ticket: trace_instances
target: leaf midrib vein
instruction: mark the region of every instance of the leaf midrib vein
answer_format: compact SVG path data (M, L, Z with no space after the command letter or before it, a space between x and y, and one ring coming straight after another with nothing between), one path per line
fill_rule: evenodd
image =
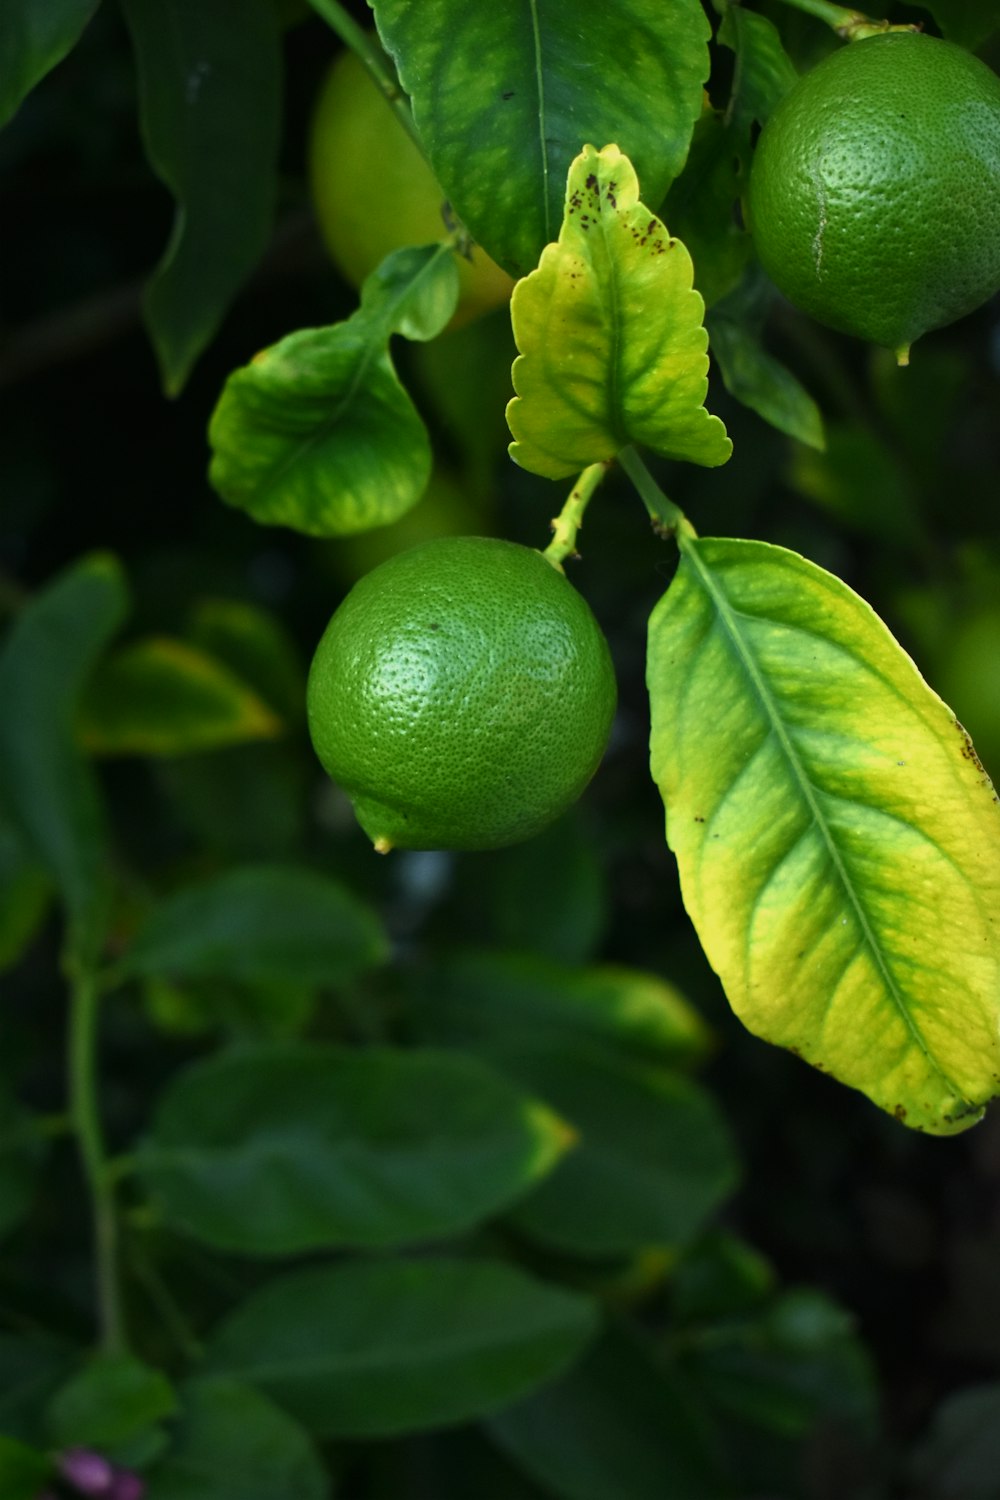
M736 622L736 611L700 553L698 542L688 542L684 551L714 607L718 620L725 631L756 694L814 822L820 833L835 871L888 993L916 1043L936 1072L961 1099L965 1094L943 1070L931 1053L905 1002L862 904L856 893L838 844L825 818L813 784L782 718L769 686L750 647L741 634Z
M538 102L538 125L543 197L543 218L546 244L552 240L549 194L549 164L545 133L545 96L540 29L538 10L538 0L529 0L529 8L531 17L536 86Z

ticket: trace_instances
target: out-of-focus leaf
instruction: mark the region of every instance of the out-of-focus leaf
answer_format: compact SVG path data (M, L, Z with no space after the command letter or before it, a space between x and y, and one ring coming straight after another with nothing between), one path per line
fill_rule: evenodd
M105 1355L93 1360L56 1391L48 1405L45 1417L51 1445L61 1448L80 1446L104 1452L114 1449L171 1415L176 1409L175 1393L166 1376L130 1355Z
M458 294L453 252L445 244L393 252L364 284L361 308L344 323L294 333L259 354L229 377L211 420L209 435L213 451L209 480L226 502L249 512L258 522L288 526L315 536L345 536L394 521L418 500L430 476L431 457L426 428L395 373L387 342L394 331L414 340L432 337L452 314Z
M145 312L167 394L177 395L266 244L272 222L281 113L280 34L270 0L149 0L122 0L136 55L142 132L149 163L177 201L171 240L146 293Z
M47 1455L32 1448L15 1439L0 1433L0 1492L6 1500L36 1500L45 1481L50 1477L52 1470L51 1460Z
M671 1312L676 1323L682 1325L719 1321L757 1310L776 1290L776 1275L768 1261L748 1244L725 1230L717 1229L710 1232L691 1248L674 1269L670 1285Z
M72 945L79 954L98 946L103 917L107 868L106 829L97 786L73 739L73 722L79 696L102 651L124 617L126 606L125 584L118 562L107 554L93 554L79 561L33 600L14 621L0 658L0 778L11 814L16 817L31 847L51 872L69 911Z
M138 1150L137 1165L146 1186L169 1222L218 1247L245 1254L295 1253L322 1247L382 1248L416 1243L467 1231L529 1191L552 1168L573 1138L555 1114L473 1058L375 1049L361 1052L311 1045L245 1049L201 1062L175 1078L158 1106L151 1135Z
M375 914L337 882L316 871L296 866L242 866L183 888L156 906L139 930L121 962L119 973L185 978L217 977L251 981L297 981L326 985L342 983L384 960L385 940Z
M176 803L178 821L188 829L201 846L231 862L294 857L301 849L308 791L307 767L296 746L285 741L260 741L239 746L157 762L156 768L170 798Z
M708 70L706 17L695 0L673 0L668 10L657 0L619 0L612 9L562 0L542 7L521 5L471 6L459 0L415 7L406 0L372 0L381 39L394 60L437 179L476 240L516 277L526 275L557 231L562 208L562 187L569 164L587 141L617 142L636 164L650 202L659 202L684 162Z
M30 1209L36 1193L40 1170L45 1154L45 1141L33 1116L19 1107L4 1085L0 1082L0 1240L21 1222Z
M293 982L237 983L213 978L179 984L159 979L148 979L142 988L146 1013L154 1026L166 1034L182 1037L203 1036L218 1032L240 1042L289 1040L301 1035L311 1020L317 1003L316 987Z
M202 600L192 611L188 633L194 644L228 667L244 683L249 684L264 702L288 725L304 719L305 675L294 640L278 616L258 606L241 601L214 598Z
M823 421L818 406L791 372L765 350L749 325L738 317L729 317L719 308L709 319L713 353L727 389L742 404L754 411L772 426L814 449L822 450L825 445Z
M46 0L42 5L36 0L4 0L3 14L0 18L0 128L12 117L25 97L50 70L70 52L98 7L99 0Z
M0 1332L0 1432L41 1447L47 1441L43 1420L44 1404L61 1382L69 1377L80 1356L73 1346L49 1337L15 1336Z
M660 1244L675 1249L696 1236L737 1184L737 1165L730 1137L710 1095L686 1079L579 1047L520 1047L514 1042L502 1060L510 1074L557 1110L578 1133L578 1145L532 1193L513 1208L512 1221L530 1236L561 1250L583 1255L613 1256Z
M665 1363L657 1363L644 1343L622 1331L608 1332L567 1375L489 1420L488 1429L493 1437L540 1484L564 1500L723 1500L735 1492L721 1470L707 1430L683 1385Z
M924 7L930 11L948 39L970 50L975 50L1000 28L1000 0L923 0Z
M648 673L652 712L652 770L667 807L667 840L677 856L685 905L735 1010L751 1030L832 1073L911 1126L944 1135L969 1127L1000 1085L1000 807L968 737L868 605L840 581L794 553L756 541L685 540L681 568L650 621Z
M224 665L204 651L181 640L165 637L151 637L132 643L107 658L93 674L82 701L76 726L85 749L97 754L176 755L274 737L284 732L282 722L256 692Z
M210 1367L261 1387L320 1436L379 1436L456 1423L491 1412L558 1375L580 1353L597 1329L596 1305L587 1297L538 1282L509 1264L473 1260L423 1259L410 1262L382 1260L297 1270L259 1289L224 1321L209 1344Z
M952 1500L996 1500L1000 1467L1000 1382L978 1385L959 1391L944 1401L934 1414L929 1431L915 1450L908 1466L915 1500L936 1500L939 1496Z
M686 250L640 202L638 182L629 161L613 145L599 151L588 145L569 167L565 215L557 244L546 246L538 268L516 286L512 300L513 329L520 354L513 367L514 397L506 413L514 439L510 455L525 468L549 478L568 477L590 463L610 460L625 446L638 442L663 455L713 467L725 462L733 450L722 423L704 409L708 364L703 298L692 289L692 263Z
M884 441L858 424L837 424L826 428L826 452L820 453L799 449L792 457L790 478L795 488L852 530L910 548L920 536L920 518L914 515L912 484L895 455Z
M0 804L0 973L16 964L38 931L47 911L51 895L51 882L39 860L31 851L23 838Z
M288 1415L257 1390L230 1379L209 1377L190 1380L180 1388L181 1414L169 1453L149 1476L145 1500L327 1500L332 1490L325 1469L307 1433Z
M485 1056L502 1055L523 1042L546 1046L554 1052L588 1042L606 1056L647 1063L685 1064L705 1056L709 1042L708 1029L696 1011L673 986L656 975L619 966L570 966L526 952L458 951L430 966L420 985L410 1019L421 1038L478 1052Z

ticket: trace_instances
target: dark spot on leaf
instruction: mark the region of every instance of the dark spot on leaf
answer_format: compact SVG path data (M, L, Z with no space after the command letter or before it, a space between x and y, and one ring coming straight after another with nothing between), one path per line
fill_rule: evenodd
M694 821L700 824L704 824L706 820L704 816L694 815Z
M504 101L508 100L514 97L516 91L512 90L508 90L503 92L501 96Z
M901 1104L896 1104L893 1109L893 1114L896 1119L901 1122L905 1121L907 1116L907 1109Z

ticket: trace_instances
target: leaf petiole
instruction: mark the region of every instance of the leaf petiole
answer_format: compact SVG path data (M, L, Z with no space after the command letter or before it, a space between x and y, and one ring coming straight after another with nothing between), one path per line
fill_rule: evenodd
M628 446L618 452L617 461L633 484L642 500L658 534L664 537L675 536L679 547L683 552L685 541L697 539L697 533L681 509L664 494L634 447Z
M542 554L558 571L563 572L562 563L568 557L576 556L577 534L582 527L584 513L596 488L607 472L610 463L602 461L590 465L581 472L559 514L552 522L553 539Z
M357 56L394 111L398 120L426 159L425 148L416 129L409 103L387 61L386 56L378 44L343 8L336 0L309 0L310 5L341 39Z
M911 31L920 29L912 25L892 25L887 21L870 17L861 12L832 3L828 0L783 0L789 5L824 22L846 41L855 41L888 31Z

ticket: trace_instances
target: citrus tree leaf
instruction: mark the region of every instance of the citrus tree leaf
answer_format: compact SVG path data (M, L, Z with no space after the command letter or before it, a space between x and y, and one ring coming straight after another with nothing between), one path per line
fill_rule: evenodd
M680 570L650 621L648 673L652 713L652 771L666 804L668 841L677 856L685 905L734 1008L749 1029L830 1072L912 1126L943 1135L969 1126L1000 1087L1000 814L993 789L964 731L867 604L837 579L792 552L755 541L686 540Z
M711 1444L704 1422L681 1381L665 1362L655 1359L647 1344L624 1330L609 1330L567 1374L488 1420L489 1434L548 1492L567 1500L674 1500L723 1500L734 1492L718 1466L718 1444Z
M726 119L749 145L749 133L753 124L764 124L776 106L798 79L796 69L784 49L778 30L768 18L738 5L728 5L718 31L718 41L735 52L735 68L730 97L726 111Z
M947 39L974 51L1000 28L1000 0L924 0L924 8L931 12Z
M384 1436L464 1421L497 1409L558 1374L580 1353L597 1329L596 1305L586 1296L539 1282L513 1266L499 1262L427 1258L410 1262L383 1260L297 1270L258 1289L221 1324L208 1346L209 1367L260 1387L319 1436Z
M393 58L436 177L474 238L515 277L527 274L559 227L566 169L587 140L617 141L636 163L651 202L658 203L683 164L708 73L708 23L697 0L673 0L668 9L658 0L620 0L612 7L582 7L570 0L540 5L534 0L492 6L445 0L414 7L408 0L372 0L381 40Z
M824 423L818 406L791 371L765 350L752 327L738 316L730 316L725 310L728 298L708 315L713 353L727 390L743 405L754 411L771 426L811 448L822 451L825 446Z
M41 1167L46 1155L46 1142L39 1122L28 1112L21 1109L4 1085L0 1083L0 1241L19 1224L31 1208L36 1196Z
M331 1485L311 1439L296 1421L254 1388L226 1378L200 1377L189 1381L180 1387L181 1414L169 1453L148 1477L145 1500L329 1500Z
M46 74L71 51L97 8L100 0L48 0L41 6L34 0L5 0L0 26L0 128L12 117L25 97Z
M116 971L122 976L141 975L179 979L222 978L252 982L342 984L384 960L387 944L375 913L336 881L308 868L274 865L247 865L185 887L158 904L140 928Z
M457 301L457 274L451 248L440 245L394 252L365 282L360 309L344 323L291 334L230 375L211 420L209 437L214 452L208 478L223 499L264 524L282 524L314 536L345 536L395 521L420 499L431 472L431 451L425 426L397 377L387 345L393 332L420 339L431 337L448 322Z
M686 250L639 201L636 174L615 145L599 151L588 145L571 165L567 185L565 215L557 244L546 246L539 267L517 285L512 298L512 318L519 355L513 366L514 397L507 410L513 438L510 454L521 466L549 478L568 477L590 463L611 460L625 445L640 443L665 456L712 466L725 462L733 450L722 423L704 409L708 364L703 299L693 289L691 260Z
M118 561L105 553L84 557L29 603L11 627L0 661L0 700L9 709L0 715L0 778L11 813L59 888L70 914L72 943L90 949L99 941L107 866L105 818L94 776L74 743L73 722L79 696L102 651L126 614L126 588Z
M217 1247L247 1254L294 1253L320 1247L386 1248L465 1232L519 1198L552 1168L573 1137L553 1113L474 1058L383 1049L360 1052L312 1044L248 1048L201 1062L175 1078L160 1101L151 1134L137 1152L138 1170L168 1222Z
M200 601L192 611L187 633L194 644L228 667L243 682L251 686L263 701L288 725L304 721L306 678L296 644L287 628L276 614L245 601L208 597Z
M565 1252L603 1257L625 1254L653 1245L676 1247L693 1239L736 1186L737 1166L729 1135L711 1097L692 1082L666 1071L620 1060L581 1046L544 1047L511 1045L502 1058L506 1071L558 1110L578 1134L578 1145L511 1213L512 1221L528 1235Z
M209 6L197 0L122 0L135 52L140 96L140 123L149 163L177 201L170 243L146 291L145 314L167 394L177 395L267 242L272 222L281 108L280 35L274 7L268 0L216 0Z
M41 862L0 801L0 973L15 965L37 934L45 918L51 896L51 882Z
M174 1390L165 1375L130 1355L102 1355L92 1360L55 1392L46 1409L46 1428L50 1443L55 1447L90 1447L105 1452L133 1439L173 1413L177 1405Z
M13 1438L0 1433L0 1493L8 1500L36 1500L45 1481L51 1477L52 1461L49 1456L32 1448Z
M282 722L252 689L207 653L183 641L167 637L152 637L131 643L106 659L95 671L82 700L76 727L85 748L95 754L175 755L274 737L283 732Z

